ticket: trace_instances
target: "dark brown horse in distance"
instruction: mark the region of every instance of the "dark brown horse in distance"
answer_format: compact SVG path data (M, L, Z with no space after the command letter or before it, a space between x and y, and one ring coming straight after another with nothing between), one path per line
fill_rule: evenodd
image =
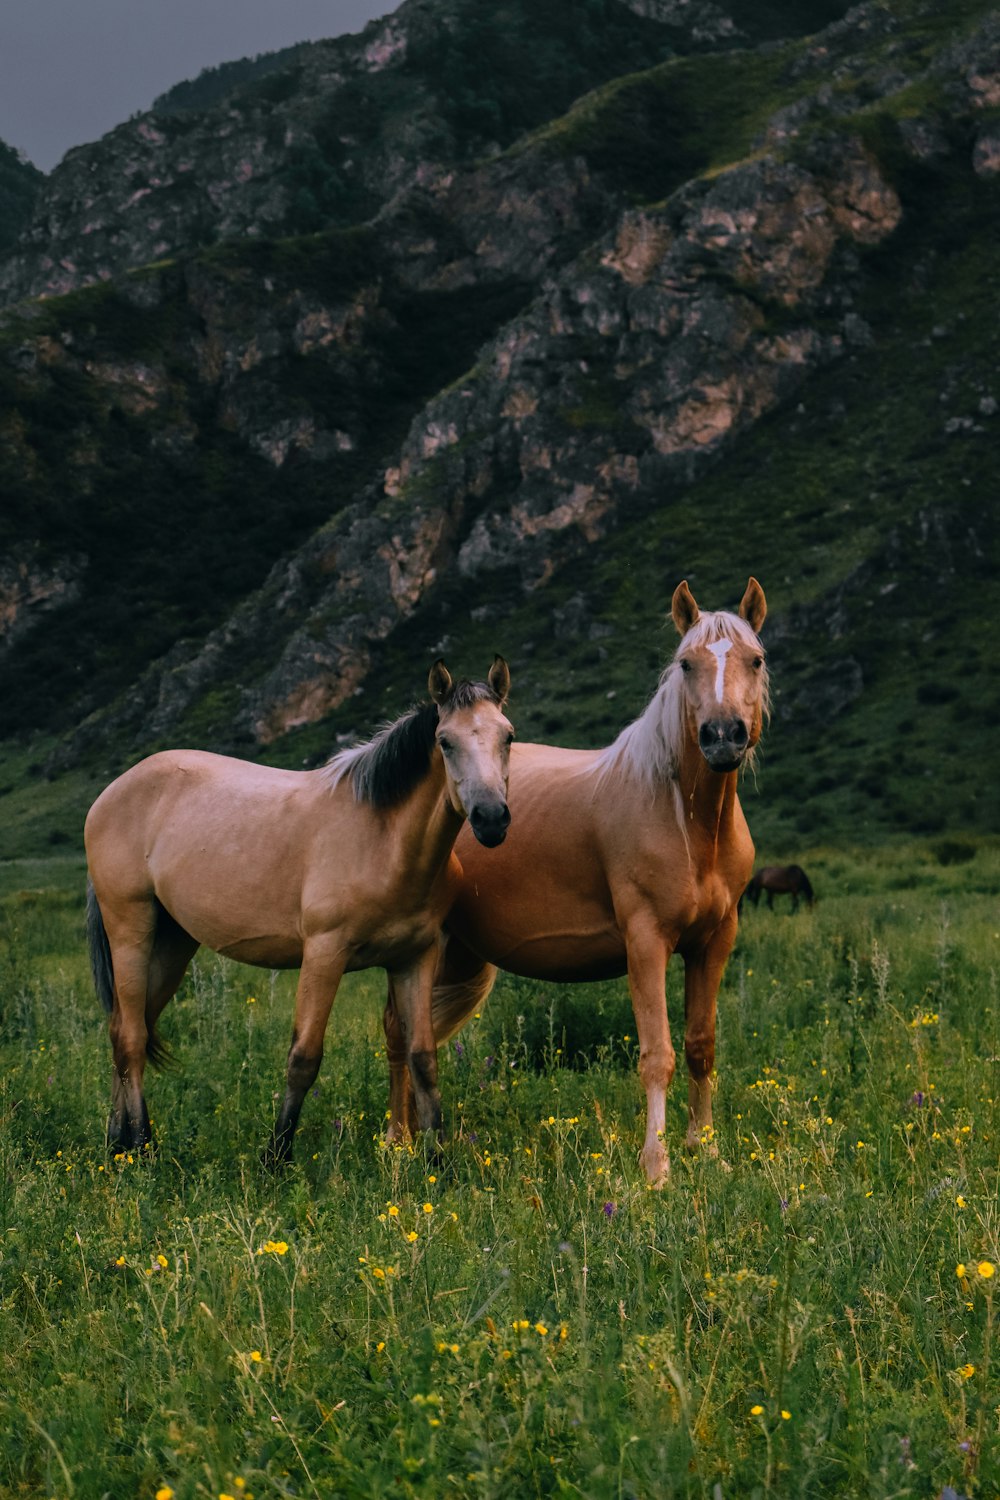
M745 891L743 900L749 900L757 907L762 893L766 895L769 909L773 909L774 894L789 894L792 898L792 911L797 910L800 896L804 897L810 909L816 900L813 888L804 870L796 864L785 866L775 866L763 867L754 874Z

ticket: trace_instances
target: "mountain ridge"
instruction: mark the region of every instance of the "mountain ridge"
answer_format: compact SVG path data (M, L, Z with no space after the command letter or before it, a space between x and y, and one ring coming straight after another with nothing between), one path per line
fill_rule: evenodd
M687 57L611 82L489 161L425 175L364 226L242 246L225 244L58 298L22 304L0 315L0 373L22 425L5 423L5 481L14 503L1 576L0 689L51 735L45 764L61 780L175 737L296 762L354 728L373 691L405 691L407 643L435 653L462 620L461 640L500 646L522 674L525 730L592 742L614 728L598 679L610 659L637 712L650 653L623 664L629 605L601 606L605 586L572 586L625 546L637 573L643 535L684 537L661 560L664 586L709 556L708 580L724 587L713 520L744 538L732 566L768 579L751 522L724 484L777 421L795 461L765 451L759 462L779 476L755 526L766 552L788 556L782 527L806 537L823 587L813 590L803 555L797 590L772 585L774 650L785 685L774 723L793 742L786 763L804 766L802 746L826 716L844 724L893 696L886 663L849 618L863 590L894 584L879 607L887 640L901 650L900 587L931 574L926 547L936 545L943 580L958 577L961 536L980 560L995 549L966 500L935 493L968 462L980 477L994 436L988 332L961 330L961 299L948 333L924 332L920 351L942 418L918 433L897 384L909 358L904 316L921 318L920 279L943 305L953 296L940 267L968 234L985 284L996 274L988 230L994 222L998 16L984 5L859 7L818 37L738 54ZM892 372L881 408L904 433L870 436L888 454L886 474L845 433L828 471L869 483L873 515L845 545L811 496L782 518L782 491L793 473L820 483L793 439L798 402L826 445L832 424L807 415L815 388L846 409L865 368ZM96 593L88 523L118 545L134 472L162 561L136 583L128 551L111 562L113 604ZM883 829L898 815L834 781L815 793L828 824L842 802ZM109 620L141 622L144 598L150 622L109 652L102 642ZM24 527L46 488L53 522L43 543ZM91 661L81 680L63 643L70 620ZM188 488L183 532L162 530L170 497ZM959 697L920 704L943 736ZM543 705L556 692L558 660L572 660L561 711ZM914 497L900 499L893 473L915 477ZM954 820L984 826L975 799ZM809 639L815 660L796 660L796 638ZM989 569L976 560L971 577L990 589ZM828 622L845 615L840 647ZM931 626L929 594L916 611Z

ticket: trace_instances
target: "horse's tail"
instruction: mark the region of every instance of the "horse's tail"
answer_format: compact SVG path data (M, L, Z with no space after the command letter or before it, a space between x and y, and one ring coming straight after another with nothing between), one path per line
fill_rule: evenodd
M101 911L93 885L88 878L86 903L87 915L87 934L91 968L96 991L105 1011L110 1015L114 1001L114 978L111 951Z
M456 982L434 983L432 1009L435 1043L439 1045L460 1029L470 1015L484 1003L493 988L497 975L497 968L485 962L476 973Z
M106 1013L111 1014L114 1004L114 976L111 950L100 906L92 883L88 878L86 903L87 919L87 934L91 968L97 994ZM155 1026L149 1025L147 1020L148 1031L146 1046L147 1061L154 1067L168 1066L172 1061L171 1050L156 1033Z

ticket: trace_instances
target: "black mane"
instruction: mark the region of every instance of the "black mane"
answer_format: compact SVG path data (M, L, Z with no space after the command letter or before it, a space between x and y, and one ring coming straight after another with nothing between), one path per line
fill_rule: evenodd
M439 718L438 704L426 703L414 708L380 730L367 745L338 753L327 765L334 786L345 774L350 774L356 800L382 810L398 805L412 793L427 773ZM443 706L444 710L467 708L484 701L498 703L499 699L487 684L462 680L455 682Z

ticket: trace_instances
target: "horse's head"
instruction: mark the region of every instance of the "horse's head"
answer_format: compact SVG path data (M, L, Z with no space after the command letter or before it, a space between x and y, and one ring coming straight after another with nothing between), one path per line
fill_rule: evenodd
M750 578L737 616L724 612L701 612L685 580L676 588L672 601L672 618L682 638L673 665L680 672L687 731L695 740L708 765L716 772L730 772L740 768L758 741L767 704L767 671L758 632L766 614L766 599L756 578Z
M512 727L503 711L510 687L510 673L505 659L496 655L486 683L454 682L443 661L439 659L430 670L428 684L430 695L438 707L437 745L443 757L449 801L456 812L467 817L474 836L484 845L492 848L503 842L510 820L507 798L510 746L514 737Z

